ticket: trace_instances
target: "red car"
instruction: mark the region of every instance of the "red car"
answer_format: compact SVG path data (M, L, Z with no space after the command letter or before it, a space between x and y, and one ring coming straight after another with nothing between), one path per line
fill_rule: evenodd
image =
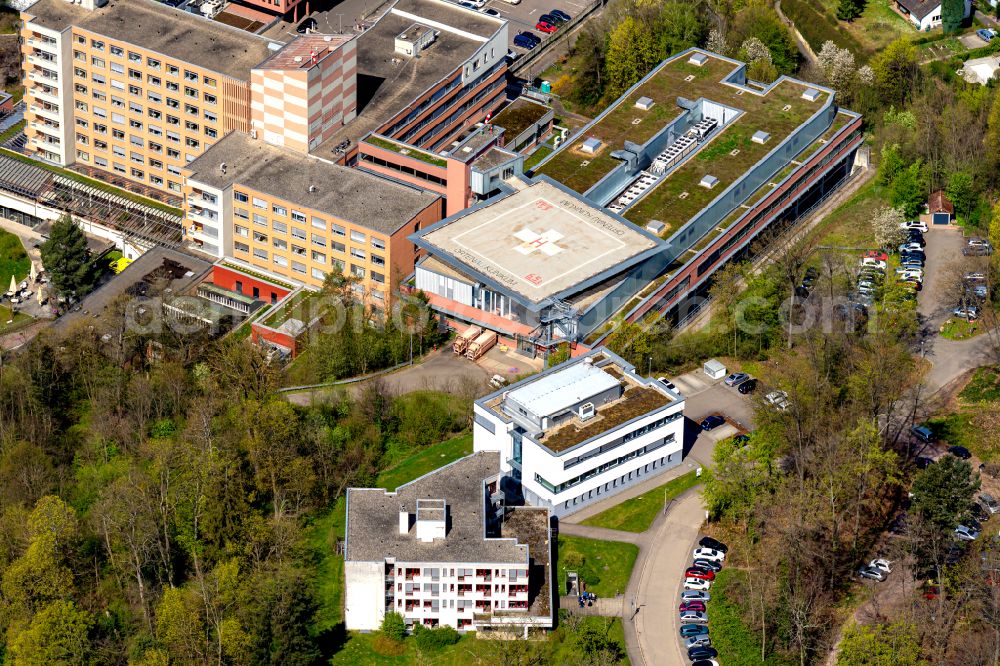
M863 258L870 258L882 261L887 261L888 257L887 253L881 251L871 250L867 251L863 254Z
M552 33L556 32L557 28L555 25L543 21L539 21L536 25L536 29L542 32L547 33Z
M700 579L710 581L714 581L715 576L714 572L696 567L692 567L687 569L685 573L686 577Z
M680 604L679 609L680 612L688 611L705 612L706 610L706 606L704 602L698 601L687 601Z

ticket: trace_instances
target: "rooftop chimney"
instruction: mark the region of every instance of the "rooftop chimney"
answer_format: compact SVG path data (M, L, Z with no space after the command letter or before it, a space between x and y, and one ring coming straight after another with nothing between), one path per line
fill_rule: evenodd
M399 515L399 533L402 535L408 534L410 525L410 513L402 506L400 506Z

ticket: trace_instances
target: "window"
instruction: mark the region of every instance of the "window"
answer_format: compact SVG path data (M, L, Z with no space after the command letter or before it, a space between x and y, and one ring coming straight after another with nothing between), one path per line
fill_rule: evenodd
M302 213L298 211L293 210L291 216L294 221L302 223L305 223L307 220L306 216Z
M204 115L205 120L209 122L217 122L218 118L216 114L212 112L206 111L205 110Z
M108 163L107 159L101 157L95 156L94 160L95 164L96 164L101 167L107 167Z
M103 41L95 40L91 40L91 47L98 51L104 51L105 45Z
M313 261L317 263L324 264L326 263L326 255L322 253L316 251L312 251L311 256Z
M331 248L335 251L342 253L346 253L346 246L342 243L334 241L331 244Z
M88 128L89 124L87 120L80 118L76 118L75 120L75 124L80 127L85 129Z
M336 224L331 224L331 231L334 235L341 236L346 236L346 231L344 227L340 225Z
M162 145L151 141L148 145L150 151L156 153L162 153L163 149Z
M292 236L297 239L304 240L306 239L306 234L304 230L298 228L292 227Z
M152 58L147 58L147 65L150 69L159 70L161 67L161 62Z
M175 149L169 148L168 147L167 152L168 157L173 158L175 159L180 157L180 152Z
M143 126L142 122L134 119L130 119L129 122L130 127L141 130Z
M142 63L142 57L140 54L129 51L128 54L128 61L135 63Z
M177 132L167 131L166 134L168 141L178 143L180 140L180 136Z
M249 220L249 213L247 210L236 207L234 210L234 216L245 220Z
M100 118L107 118L107 111L100 107L94 106L93 111L94 115ZM86 110L85 108L81 110Z
M179 91L179 86L177 83L173 82L167 81L166 85L166 89L170 91Z
M254 257L266 260L268 259L268 253L266 250L255 248L253 252Z
M249 245L239 242L234 242L234 250L238 252L242 252L244 253L249 252Z
M176 117L168 114L166 117L166 122L171 125L178 126L180 123L179 119Z
M77 158L83 161L89 161L89 154L83 151L79 150L77 150Z
M267 210L268 206L267 202L257 197L253 197L253 207L260 209Z
M134 102L129 102L129 110L134 113L142 114L144 110L143 106Z
M151 174L150 175L150 182L155 185L162 186L164 181L161 177Z
M130 68L128 73L130 79L138 81L142 81L143 77L142 73L138 70Z
M199 96L197 90L190 87L185 86L185 95L191 98L197 99Z
M112 146L112 152L117 156L124 158L126 155L124 148L117 146Z
M376 272L372 271L370 275L372 280L376 283L383 284L385 283L385 278L383 274Z
M77 133L76 136L76 141L83 145L89 145L89 139L86 135Z
M249 228L239 225L234 225L234 232L237 236L244 237L244 238L249 237Z
M287 250L288 245L286 241L282 239L273 238L273 245L276 249L283 250Z
M282 206L276 205L272 205L272 213L276 215L287 216L287 209Z
M365 243L367 239L365 234L354 230L352 230L350 236L352 241L356 242Z
M276 221L272 221L272 227L275 232L283 233L287 233L287 225L284 223Z
M148 110L148 114L150 118L157 119L162 119L162 112L151 107Z
M111 88L118 91L125 91L125 85L123 82L113 79L111 81ZM122 106L124 104L122 101Z
M372 254L370 258L372 264L378 266L382 266L386 264L384 258L378 255Z
M365 275L365 268L350 264L350 270L353 276L364 279Z
M106 63L104 59L95 56L91 56L91 64L96 67L100 68L104 68Z
M124 55L124 50L120 47L112 45L110 48L110 53L115 56L119 56L119 57Z
M248 196L244 193L238 191L234 191L234 200L242 202L248 202Z
M144 142L141 137L134 135L129 135L130 143L135 146L140 147L144 146Z
M184 74L185 80L197 82L200 79L197 73L191 71L185 70Z
M204 130L206 135L207 136L211 138L216 138L218 134L217 130L214 129L206 126Z
M141 170L132 167L131 172L131 177L138 179L144 179L144 172Z
M143 93L141 87L133 85L129 85L128 88L130 94L141 97Z
M311 223L313 228L324 230L326 229L326 222L323 220L315 217L311 217Z
M200 128L199 124L191 121L185 121L185 126L187 130L197 132Z
M267 235L257 231L254 231L253 236L254 241L260 243L268 243L268 237Z
M112 122L118 124L125 124L125 115L117 113L112 113L111 118Z
M162 170L164 164L159 160L154 159L150 158L149 163L150 167Z
M168 97L166 101L166 105L171 108L179 108L179 102L176 100Z
M157 103L157 104L162 103L163 99L162 95L156 92L150 91L147 94L147 98L150 102Z
M156 136L163 136L163 129L155 125L149 125L148 130L151 135Z
M155 76L149 75L147 78L147 80L151 85L160 86L162 82L160 78Z
M96 74L96 73L92 75L92 82L102 85L106 84L106 78L102 75Z
M312 277L318 280L325 280L326 274L321 269L317 268L312 268L311 273Z
M311 240L314 245L317 245L322 247L326 247L326 239L322 235L316 234L311 234Z
M292 244L291 249L292 253L301 256L306 256L306 248Z
M94 143L95 148L97 148L101 150L107 150L108 146L107 142L100 140L96 139L95 138Z
M385 243L383 240L373 237L372 236L371 241L372 247L379 250L385 250Z
M267 217L263 215L258 213L253 213L253 219L254 223L260 226L267 227L268 223Z
M179 71L179 68L173 65L167 65L167 70L168 74L174 75L178 75Z
M284 257L277 255L273 255L273 262L277 265L283 267L288 267L288 260Z
M87 86L79 83L76 83L74 86L75 92L85 95L87 94L88 90Z
M213 105L217 104L217 99L215 95L205 94L204 97L204 101L209 104Z
M367 257L365 252L361 250L352 247L350 253L352 257L362 260L365 260Z
M186 103L185 107L185 111L190 115L198 116L201 113L198 107Z
M75 109L86 112L88 109L88 104L80 101L75 101ZM95 116L96 114L96 106L95 108Z
M121 74L125 74L125 69L123 65L119 63L112 62L110 66L111 71L115 73Z
M301 263L296 261L292 261L292 270L298 273L305 274L306 272L306 266Z
M98 101L107 102L107 95L95 89L92 92L92 97Z

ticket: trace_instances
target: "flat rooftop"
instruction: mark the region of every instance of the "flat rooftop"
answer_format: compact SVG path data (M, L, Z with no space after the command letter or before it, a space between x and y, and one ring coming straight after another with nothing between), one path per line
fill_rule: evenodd
M311 152L322 157L338 157L332 150L346 138L355 144L367 134L378 129L424 92L457 70L491 37L502 28L504 22L441 0L400 0L372 26L357 37L357 117ZM395 38L414 25L426 25L431 21L438 34L434 42L421 51L416 59L395 52Z
M553 109L539 102L520 96L497 113L492 122L506 130L506 141L513 141L521 133L538 122Z
M389 236L441 197L412 188L361 170L342 166L255 140L240 132L233 131L194 161L187 165L191 179L222 190L237 184L340 219L358 224ZM219 167L226 164L225 174ZM317 189L309 192L311 186Z
M568 365L546 374L522 387L511 390L507 393L507 398L528 407L538 416L549 416L556 415L577 404L594 396L609 390L619 385L619 379L592 364L580 362Z
M528 546L511 539L485 538L486 480L497 480L499 473L500 454L496 452L479 452L458 460L390 492L380 489L350 488L347 492L347 526L345 560L375 562L391 557L402 562L452 562L528 564ZM444 499L448 508L449 524L445 538L427 542L416 540L416 526L412 522L408 534L399 533L399 517L401 508L415 515L417 500Z
M440 257L449 256L459 270L499 284L504 288L535 303L578 288L582 282L606 277L623 270L645 253L661 247L659 241L602 209L544 179L540 179L507 196L496 198L471 211L432 227L418 237L417 242Z
M72 26L115 40L141 47L168 57L242 80L248 80L251 69L270 55L268 39L150 0L110 0L106 6L93 10L61 0L39 0L25 11L37 25L61 32Z
M685 111L677 103L678 98L712 100L743 113L719 131L690 158L623 213L625 218L643 227L653 219L667 224L662 236L667 236L688 221L830 101L830 93L811 84L793 79L781 79L765 92L747 86L725 83L726 79L742 66L739 62L706 51L696 50L682 53L666 61L631 92L620 99L538 168L537 172L559 181L577 192L584 193L622 162L610 155L627 141L643 145ZM603 144L595 155L581 151L581 143L592 136ZM719 181L711 190L698 185L705 175L714 175ZM766 144L755 143L750 139L758 130L771 134ZM642 96L654 100L653 107L644 111L634 106ZM708 58L701 67L687 61L695 53L704 54ZM807 101L801 95L810 87L820 93L815 101Z
M262 63L254 69L285 70L308 69L313 66L312 57L316 57L317 62L321 61L344 44L352 40L354 35L323 35L314 34L300 36L288 43Z

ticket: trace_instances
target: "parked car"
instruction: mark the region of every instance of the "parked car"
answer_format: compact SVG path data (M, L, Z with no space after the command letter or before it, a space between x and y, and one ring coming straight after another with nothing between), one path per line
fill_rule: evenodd
M956 317L970 321L978 320L979 314L979 308L975 306L959 306L952 311L952 314Z
M964 525L960 525L955 528L953 535L958 539L962 541L975 541L979 536L980 532L974 528Z
M553 25L558 26L565 22L560 18L551 14L547 13L542 15L537 19L541 22L545 22Z
M665 385L669 389L673 391L677 391L677 387L665 377L659 377L657 381L658 381Z
M984 273L978 272L969 272L964 275L964 280L968 282L986 282L987 277Z
M861 568L858 572L859 576L862 578L874 580L879 582L884 581L886 577L884 573L878 569L866 566Z
M683 601L679 606L679 612L689 611L693 611L704 612L706 608L705 602L701 601Z
M914 291L922 291L922 283L920 280L913 278L908 278L906 279L899 279L895 282L899 285L908 286Z
M707 636L709 632L708 627L701 624L683 624L680 628L680 633L681 637L703 636L702 635Z
M987 493L981 493L979 496L979 500L982 505L989 514L993 515L1000 512L1000 505L994 497Z
M757 385L757 380L752 378L743 382L737 386L738 392L745 395L752 393L755 389Z
M571 16L568 14L558 9L553 9L548 12L549 14L561 19L562 21L567 22L571 20Z
M802 286L807 288L811 288L815 281L819 276L818 270L814 267L808 267L804 275L802 282Z
M530 50L538 46L538 42L524 35L531 33L522 33L514 36L514 46L524 49Z
M718 415L712 415L707 417L701 422L700 426L702 430L707 431L711 430L724 424L726 419Z
M886 261L879 259L866 257L860 260L860 265L861 267L869 266L878 268L884 271L887 267Z
M710 595L707 591L695 590L686 590L681 593L681 599L685 601L697 601L706 602L710 600Z
M997 34L994 30L987 28L983 28L976 31L976 35L982 39L986 42L990 42Z
M867 567L876 569L883 572L883 573L888 574L892 572L892 562L886 559L882 558L878 558L872 560Z
M685 577L684 590L690 590L705 591L709 590L711 585L710 581L704 579L689 577Z
M923 271L919 269L907 269L898 276L897 280L906 281L922 282L923 278Z
M740 434L733 437L733 445L739 447L745 446L749 443L750 437L745 434Z
M715 572L705 568L692 566L685 571L685 576L688 578L694 578L709 581L714 581L715 577Z
M698 543L700 547L709 548L719 551L723 553L728 553L728 546L724 543L706 535L700 539Z
M703 559L723 561L725 558L725 552L719 549L704 547L698 547L693 552L693 557L696 559Z
M769 393L765 396L765 401L780 411L784 411L788 409L790 405L788 398L788 394L784 391L780 390L776 390Z
M711 640L708 635L702 635L700 636L696 636L688 637L684 642L684 647L689 650L695 647L706 647L711 646Z
M916 220L910 220L900 224L901 229L909 230L914 229L918 230L923 233L926 233L928 230L926 223Z
M935 439L931 430L926 426L922 425L910 427L910 434L919 441L926 444L933 443Z
M899 246L899 252L904 252L921 251L923 246L919 243L915 242L907 242Z
M728 386L735 386L740 383L750 378L747 373L739 372L735 372L737 373L732 373L725 378L724 383Z
M969 460L972 456L971 452L966 448L962 446L955 445L948 448L948 452L956 457L965 460Z
M699 567L705 569L718 573L722 568L722 563L716 560L695 559L693 562L693 566Z
M501 13L497 10L493 8L485 8L480 10L480 12L486 15L493 17L500 17Z
M918 233L913 233L911 232L908 236L907 240L907 244L916 244L923 248L926 246L926 242L922 234Z
M688 658L693 661L704 659L713 659L718 656L718 652L714 648L708 647L696 647L688 650Z
M700 659L692 662L691 666L719 666L719 662L714 659Z
M917 457L914 461L915 466L919 469L925 469L931 466L935 462L932 458L926 457Z
M558 28L554 25L543 21L539 21L535 27L539 31L550 34L556 32Z
M708 617L705 612L695 611L684 611L680 613L679 620L684 623L704 624L708 624Z

